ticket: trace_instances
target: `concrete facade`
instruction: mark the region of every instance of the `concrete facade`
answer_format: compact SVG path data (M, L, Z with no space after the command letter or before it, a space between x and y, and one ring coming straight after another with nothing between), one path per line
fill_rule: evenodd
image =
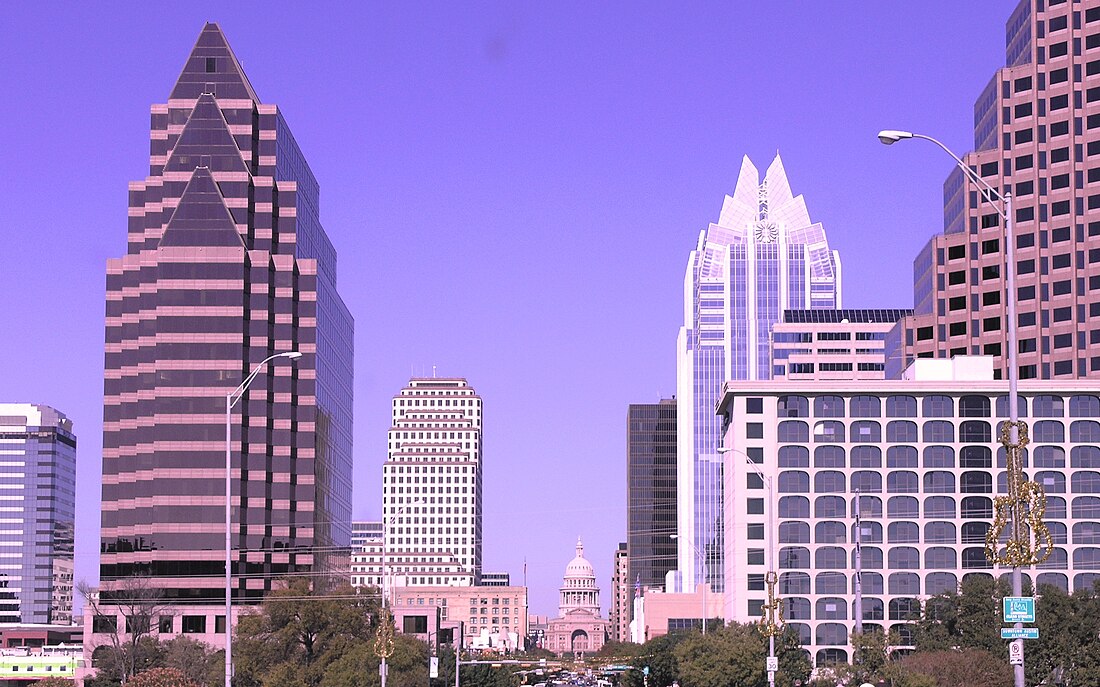
M771 355L772 377L801 380L818 379L883 379L885 375L885 339L900 318L912 314L911 310L889 309L844 309L840 310L810 310L784 311L782 321L773 325L771 336Z
M1001 575L987 561L983 544L992 521L994 497L1007 491L1003 449L998 442L997 419L1007 417L1007 383L993 379L993 357L958 357L951 360L918 360L905 379L869 382L773 380L767 384L727 382L719 410L726 427L728 505L725 517L729 588L725 598L725 619L746 622L760 618L769 547L775 553L785 617L819 664L849 659L848 637L853 625L853 557L856 534L862 551L864 628L874 625L908 636L907 622L925 597L953 589L969 575ZM1021 381L1021 417L1031 425L1025 472L1047 491L1045 521L1055 542L1051 558L1030 572L1033 581L1072 590L1088 587L1100 577L1100 384L1092 380L1041 381ZM857 499L862 523L857 533L854 521ZM754 468L771 480L772 494ZM769 513L774 514L774 531L769 531Z
M527 587L479 586L410 586L394 588L392 592L394 614L411 615L438 608L439 627L455 627L461 622L464 628L463 646L468 649L482 649L500 651L512 651L525 649L528 628L527 623Z

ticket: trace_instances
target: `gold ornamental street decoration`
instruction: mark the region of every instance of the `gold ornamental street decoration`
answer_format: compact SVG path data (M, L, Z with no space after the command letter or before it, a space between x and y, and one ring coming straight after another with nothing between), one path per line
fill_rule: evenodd
M381 612L379 626L376 633L374 644L374 651L376 655L383 659L388 659L394 653L394 629L392 617L388 611L384 609Z
M994 521L987 533L985 549L987 558L993 563L1001 566L1026 567L1042 563L1051 555L1053 544L1051 536L1043 521L1046 493L1040 484L1027 480L1023 472L1023 449L1029 443L1027 422L1002 422L1000 442L1005 447L1008 494L994 498ZM999 552L999 539L1009 525L1011 530L1003 551ZM1011 429L1015 426L1018 431L1018 440L1014 443L1011 438Z
M784 622L782 606L782 600L775 595L775 586L777 582L777 574L773 571L768 571L765 578L768 594L768 600L762 607L764 613L759 622L762 635L769 637L775 637L782 633Z

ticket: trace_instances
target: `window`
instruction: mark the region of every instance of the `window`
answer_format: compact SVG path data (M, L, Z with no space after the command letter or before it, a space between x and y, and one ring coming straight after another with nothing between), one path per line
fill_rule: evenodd
M819 620L847 620L847 603L844 599L832 597L817 599L815 616Z
M939 546L937 547L929 547L925 553L925 569L953 569L957 567L955 549L948 547ZM952 541L954 539L952 531Z
M833 445L822 446L816 447L814 453L814 466L820 468L844 468L846 464L845 461L845 452L842 447Z
M1092 420L1076 420L1071 423L1070 430L1070 438L1072 443L1100 443L1100 422Z
M819 547L815 554L815 568L819 570L843 570L847 569L847 554L845 549L840 547Z
M778 489L779 493L809 493L809 474L802 471L784 471L779 474L778 481Z
M969 443L988 443L992 441L990 423L984 421L974 420L960 422L959 435L959 441Z
M1070 397L1070 417L1083 417L1090 418L1100 417L1100 397L1089 395L1078 395Z
M924 539L925 543L948 543L952 544L956 543L956 532L955 525L950 522L936 521L938 522L930 522L925 525L925 530ZM928 566L931 567L954 567L954 565L948 566L941 566Z
M781 547L779 553L780 569L810 569L810 554L808 548L799 546L792 546L790 547Z
M808 574L799 572L782 573L779 577L779 595L785 596L810 593L810 577ZM785 617L791 617L785 613Z
M917 403L915 398L911 396L889 396L886 401L886 411L887 417L896 418L915 418L917 414Z
M809 441L809 429L807 423L799 420L785 420L778 423L777 432L777 438L779 442L804 443Z
M934 572L926 575L925 584L926 593L930 595L936 595L958 591L959 587L957 578L953 573L945 572ZM951 553L952 560L954 560L954 551L949 549ZM953 563L950 567L954 567Z
M887 468L914 468L918 467L917 450L914 446L900 445L898 446L892 446L887 449Z
M841 544L846 543L846 529L844 523L837 521L822 521L815 525L814 539L816 544Z
M846 493L845 477L842 472L831 470L823 470L815 473L814 478L814 489L815 493Z
M845 428L843 422L828 420L817 422L814 427L814 441L819 443L824 442L844 442L845 438Z
M866 395L859 395L853 397L850 401L850 416L856 418L876 418L881 416L881 405L878 397Z
M961 517L964 519L989 519L993 517L993 504L990 498L982 496L970 496L962 499L961 506Z
M815 577L815 593L821 595L838 595L847 594L847 578L844 574L833 572L818 573Z
M991 410L991 406L989 398L985 396L968 395L960 398L959 403L959 415L962 417L990 417Z
M781 522L778 529L779 543L810 543L810 528L808 523L796 521L788 521L786 522Z
M862 445L852 447L851 454L851 466L854 468L880 468L882 463L881 451L878 446Z
M807 448L803 446L781 446L778 451L778 464L780 468L809 467L809 452Z
M820 518L841 518L845 517L845 499L839 496L820 496L816 498L814 506L814 516Z
M895 420L888 422L886 432L887 442L894 443L911 443L918 441L917 427L914 422L902 420Z
M955 457L954 450L951 446L935 445L930 446L926 446L923 453L923 466L926 468L953 468L955 464Z
M882 491L882 481L881 474L877 472L867 471L857 471L852 474L851 483L852 491L862 494L867 493L878 493Z
M942 496L934 496L925 498L925 518L954 518L956 513L955 506L955 501L952 497ZM951 480L955 480L952 475Z
M937 442L950 443L954 443L954 427L951 422L939 420L924 422L923 431L923 441L927 443Z
M960 491L963 493L992 493L992 476L987 472L968 471L963 473L961 477L961 487Z
M918 493L918 478L916 472L904 471L893 471L888 473L887 478L887 491L890 493Z
M182 633L206 633L206 617L199 615L184 615L182 618Z
M915 523L909 522L893 522L888 525L888 542L892 544L905 543L919 543L919 528Z
M780 518L810 518L810 511L809 498L802 496L784 496L779 498L779 505L778 509ZM807 485L806 491L808 491L808 475L806 475Z
M851 441L854 443L879 443L881 440L881 426L877 421L869 420L859 420L851 423Z
M819 396L814 399L814 412L817 417L825 417L829 418L836 417L844 417L844 399L837 396Z
M809 403L807 397L787 395L779 397L778 402L778 417L799 418L806 418L809 414Z
M960 449L960 455L959 466L963 468L988 468L992 467L992 454L989 448L984 446L966 446Z
M924 398L922 404L922 409L924 417L928 418L937 417L954 417L954 404L952 398L948 396L938 395L931 395Z

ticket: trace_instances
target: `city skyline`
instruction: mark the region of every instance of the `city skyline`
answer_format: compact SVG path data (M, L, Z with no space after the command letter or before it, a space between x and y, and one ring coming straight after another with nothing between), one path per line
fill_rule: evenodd
M425 25L426 36L453 31L450 47L476 79L457 78L444 49L418 59L419 43L405 51L378 39L362 62L309 54L307 45L333 18L322 14L273 54L267 37L295 33L223 8L214 16L171 8L156 18L115 13L15 16L11 26L45 23L52 28L51 52L9 28L5 43L18 73L11 75L21 105L72 96L92 116L73 127L68 112L26 107L2 110L5 181L0 212L13 264L0 286L13 297L4 307L4 320L29 323L11 333L4 369L9 400L39 401L66 408L82 435L78 488L78 578L91 579L98 461L104 259L119 253L126 180L144 177L141 144L150 102L160 102L204 19L218 19L246 64L251 79L280 101L326 191L325 224L354 266L348 302L362 326L358 375L355 518L377 517L388 396L413 367L469 377L492 409L486 432L492 454L523 462L519 485L501 468L486 477L486 568L518 574L528 558L535 611L549 610L559 563L539 549L558 550L582 534L598 570L608 571L623 530L623 494L601 486L626 473L621 417L628 404L669 396L683 246L712 215L712 198L733 188L738 158L780 147L838 250L859 245L866 232L897 229L897 246L877 264L847 264L845 304L854 307L911 307L910 267L919 247L941 229L939 201L945 163L931 155L880 151L873 133L884 126L912 124L965 151L971 102L996 64L1009 2L962 8L944 2L915 10L903 31L886 25L876 37L856 30L866 18L854 4L831 11L782 6L756 16L698 10L671 18L658 8L628 20L587 9L580 19L561 9L500 9L473 23L471 43L456 38L472 25L442 11ZM822 70L907 47L859 79L843 102L812 122L776 116L766 124L692 112L701 135L685 136L684 118L704 95L719 100L723 79L771 79L791 77L793 89L817 93ZM571 511L547 527L547 547L523 546L524 522L537 519L533 491L573 489L581 501L604 500L598 513ZM696 53L679 51L687 36L710 35L715 20L739 26L752 41L790 28L775 49L758 42L726 61L726 40L699 39ZM702 76L673 87L653 57L592 39L613 28L659 56L680 56L679 68ZM349 97L349 72L385 94L403 93L384 106L372 103L361 123L333 103ZM482 138L500 119L482 100L497 91L508 120L520 122L534 105L559 115ZM424 12L381 9L376 24L399 36L424 22ZM47 196L47 174L57 163L95 170L69 183L65 197ZM545 398L546 423L573 430L536 438L528 421L531 398ZM888 70L922 64L929 73L900 98ZM645 344L630 352L592 349L588 342L613 331ZM31 313L62 308L71 334L55 338ZM632 270L598 273L607 251L583 251L609 241ZM793 52L764 77L752 76L765 49ZM92 37L109 25L114 33L134 36L108 55ZM823 36L836 40L836 55L794 50ZM866 112L824 130L819 120L837 120L862 94ZM653 297L616 313L621 293L634 288ZM636 60L653 70L642 82L617 83ZM586 481L559 467L559 456L600 476ZM951 49L918 44L929 31L941 32ZM56 363L50 378L28 374L43 357ZM646 103L631 98L632 86L666 97ZM47 168L34 165L35 149L59 154ZM779 96L776 104L751 116L795 111ZM411 95L396 87L404 77L424 86ZM361 177L359 168L373 161L387 171ZM454 137L449 109L466 119ZM378 75L402 59L410 70ZM671 149L664 139L672 129L682 136ZM575 46L578 55L562 57L560 44ZM408 116L420 106L432 122ZM439 289L458 275L461 289ZM433 103L450 95L447 114ZM442 283L427 276L444 264ZM587 61L603 65L596 74L581 66ZM550 69L540 63L552 41ZM652 26L667 28L667 36L652 36ZM663 171L639 176L634 167ZM446 145L449 137L473 146ZM626 109L608 97L626 97Z

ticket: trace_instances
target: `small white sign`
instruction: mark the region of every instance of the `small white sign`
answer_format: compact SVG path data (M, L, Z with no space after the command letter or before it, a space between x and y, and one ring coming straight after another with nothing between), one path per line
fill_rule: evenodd
M1024 639L1016 639L1009 644L1009 649L1010 665L1024 665Z
M774 672L778 671L778 657L766 657L766 670L769 672Z
M435 679L439 677L439 658L434 656L430 658L430 669L429 678Z

